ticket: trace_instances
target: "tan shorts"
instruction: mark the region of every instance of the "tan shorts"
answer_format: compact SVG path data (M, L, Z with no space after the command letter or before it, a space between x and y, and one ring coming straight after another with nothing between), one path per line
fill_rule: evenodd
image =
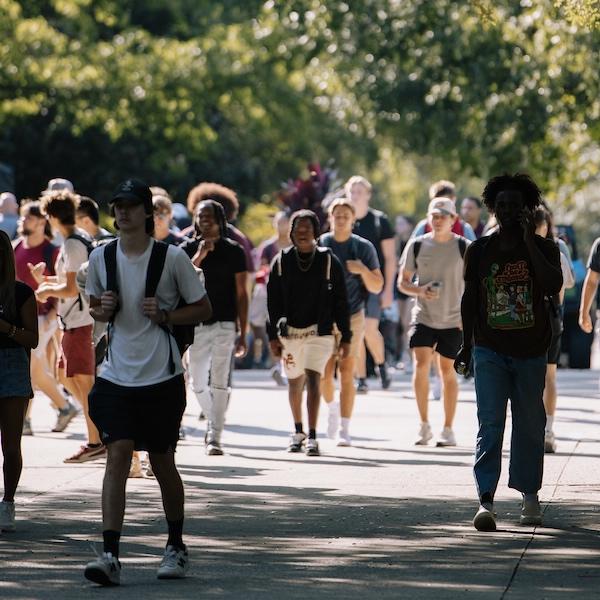
M350 327L352 336L348 358L353 358L358 359L361 346L364 342L365 324L365 314L363 309L350 316ZM334 324L335 351L336 353L341 341L341 333L338 328Z
M282 357L285 373L288 379L295 379L305 374L305 370L311 370L323 375L326 365L334 350L334 335L322 336L318 335L316 326L300 329L288 326L288 336L279 339L283 346Z

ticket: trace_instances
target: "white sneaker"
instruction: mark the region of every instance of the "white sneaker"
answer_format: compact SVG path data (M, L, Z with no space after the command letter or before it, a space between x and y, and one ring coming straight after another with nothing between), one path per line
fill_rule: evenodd
M307 438L306 434L302 433L295 433L291 435L287 451L291 453L298 453L303 451L305 442Z
M473 520L474 527L479 531L489 532L496 531L496 514L493 510L493 505L487 502L482 504L481 504Z
M351 438L348 432L346 431L340 430L338 434L337 445L339 447L348 447L352 445Z
M556 453L556 445L555 436L553 431L546 431L545 434L544 445L544 449L545 453Z
M310 438L309 438L306 443L306 455L309 456L320 456L320 452L318 443L316 439Z
M96 559L87 564L84 573L85 578L89 580L104 586L115 586L120 585L120 580L121 566L119 561L110 553L103 552L102 555L98 555Z
M171 545L166 547L164 555L160 565L157 571L157 579L175 579L184 578L189 568L189 556L187 550L177 549Z
M431 427L429 423L422 423L419 432L419 436L414 445L427 445L429 441L433 438Z
M542 515L539 501L537 496L532 498L523 498L520 520L520 525L529 525L538 526L542 524Z
M335 439L336 433L340 426L340 421L341 417L340 412L340 407L339 403L330 403L329 407L327 434L328 439Z
M2 501L0 504L0 531L4 531L9 532L15 531L15 507L14 502L10 502Z
M454 433L452 429L448 427L444 427L436 444L437 447L441 447L456 446L456 439Z

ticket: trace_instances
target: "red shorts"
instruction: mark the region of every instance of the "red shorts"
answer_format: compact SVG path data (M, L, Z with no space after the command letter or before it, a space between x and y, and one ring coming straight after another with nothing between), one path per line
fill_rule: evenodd
M58 369L66 369L66 377L72 377L76 375L95 375L95 357L92 334L93 329L93 325L89 325L66 330L63 333L61 345L61 354L58 365Z

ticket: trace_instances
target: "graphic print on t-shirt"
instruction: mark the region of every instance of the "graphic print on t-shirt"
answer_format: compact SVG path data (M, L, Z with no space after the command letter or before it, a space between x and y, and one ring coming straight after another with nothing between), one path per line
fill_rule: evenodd
M491 265L489 275L484 278L487 294L487 304L488 324L492 329L514 330L534 327L535 322L532 297L532 283L527 262L522 260L514 263L506 263L501 271L497 262Z

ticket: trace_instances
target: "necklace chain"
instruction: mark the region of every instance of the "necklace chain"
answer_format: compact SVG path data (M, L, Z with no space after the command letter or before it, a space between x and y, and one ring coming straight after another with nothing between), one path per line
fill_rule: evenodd
M308 259L302 259L296 247L295 252L298 268L303 272L309 271L314 261L316 253L316 249L313 249L312 253Z

